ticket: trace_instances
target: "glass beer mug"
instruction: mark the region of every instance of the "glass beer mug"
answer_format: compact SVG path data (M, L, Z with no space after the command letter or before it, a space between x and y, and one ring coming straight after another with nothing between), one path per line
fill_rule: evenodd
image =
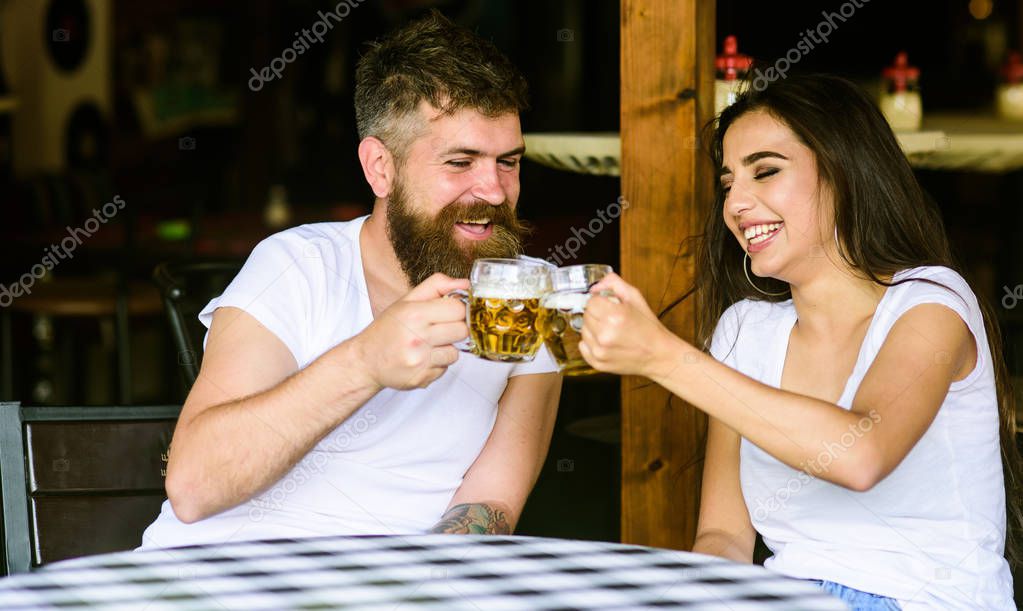
M448 295L459 297L467 305L468 344L457 346L462 350L489 360L508 362L532 361L543 342L537 326L541 298L551 290L551 266L544 263L521 259L478 259L473 264L470 274L470 291L454 291Z
M597 373L584 359L579 350L585 308L590 296L589 290L597 282L613 271L609 265L585 264L558 268L552 272L552 281L553 291L541 298L541 312L538 324L546 346L559 365L563 374L567 376L587 375ZM609 290L607 296L614 297Z

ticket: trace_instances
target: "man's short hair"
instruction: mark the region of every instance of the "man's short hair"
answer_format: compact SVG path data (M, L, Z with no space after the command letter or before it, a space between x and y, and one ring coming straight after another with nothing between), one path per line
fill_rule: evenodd
M417 135L419 102L425 101L446 115L465 109L474 110L490 118L509 113L519 113L528 107L526 81L519 71L492 43L453 23L433 9L426 17L412 22L370 45L368 52L359 60L356 71L355 98L356 121L360 139L378 137L399 161L403 161L409 147Z

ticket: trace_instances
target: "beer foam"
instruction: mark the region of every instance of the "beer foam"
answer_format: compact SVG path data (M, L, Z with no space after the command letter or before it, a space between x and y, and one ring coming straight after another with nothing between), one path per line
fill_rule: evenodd
M555 292L545 296L542 303L543 307L548 308L578 312L583 311L590 297L589 293L577 292Z
M473 297L483 299L513 299L517 300L530 299L537 299L541 297L537 292L521 286L478 285L472 287L471 292Z

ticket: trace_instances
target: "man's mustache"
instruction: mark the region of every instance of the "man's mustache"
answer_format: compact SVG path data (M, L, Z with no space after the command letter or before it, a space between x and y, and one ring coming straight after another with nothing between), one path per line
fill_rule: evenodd
M498 225L511 225L517 221L515 213L507 203L495 205L484 201L477 201L469 203L455 203L449 204L443 208L438 216L438 220L457 222L464 220L476 220L486 218L492 223Z

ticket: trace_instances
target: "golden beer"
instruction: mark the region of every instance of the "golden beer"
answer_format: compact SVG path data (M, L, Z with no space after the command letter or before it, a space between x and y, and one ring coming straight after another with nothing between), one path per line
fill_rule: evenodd
M585 375L597 373L584 359L579 350L584 312L589 295L583 292L567 291L548 294L543 300L538 325L547 348L561 367L561 371L565 376Z
M474 261L470 274L470 291L459 290L449 293L449 297L457 296L466 306L466 319L470 334L466 341L455 344L458 349L494 361L515 362L532 361L544 341L537 328L541 297L549 292L551 287L550 265L542 261L525 258L513 259L484 258Z
M501 295L499 291L492 292L486 291L481 296L477 288L469 298L469 319L470 336L477 354L488 359L502 361L519 361L532 360L543 341L537 329L537 321L540 310L539 297L516 298L510 295Z

